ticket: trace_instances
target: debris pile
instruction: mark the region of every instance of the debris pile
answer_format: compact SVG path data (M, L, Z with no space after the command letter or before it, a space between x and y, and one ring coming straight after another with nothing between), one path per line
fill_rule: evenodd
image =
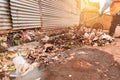
M103 46L110 43L115 39L106 34L102 32L89 31L89 29L87 28L74 27L70 27L68 28L58 30L43 32L42 33L39 29L31 30L22 30L15 32L9 33L5 35L1 35L0 38L0 52L6 51L7 48L13 46L19 45L30 42L35 41L40 41L45 38L45 39L50 37L49 43L51 40L51 43L59 46L60 45L61 45L68 48L72 46L72 45L76 45L76 44L81 46L86 45L99 46Z
M50 42L53 44L57 45L68 46L68 47L76 45L84 46L85 45L100 46L104 46L108 44L109 44L114 41L114 38L103 32L97 32L99 31L95 32L94 31L92 32L88 32L88 30L86 29L82 30L84 31L79 31L79 29L70 28L69 31L69 32L61 34L61 35L55 37L54 36Z
M7 35L0 35L0 52L2 52L6 51L8 47L7 40Z
M7 37L7 41L9 45L9 46L13 46L18 45L29 42L34 41L38 39L38 35L40 38L41 32L38 30L20 30L22 31L11 33L9 33Z
M87 41L89 42L85 42L91 44L93 46L104 46L111 43L113 40L114 42L114 38L102 32L96 32L98 33L93 32L91 33L84 33L84 39L85 41L83 42Z
M69 55L64 55L63 52L64 54L63 49L60 49L55 46L52 44L45 44L45 45L37 47L34 49L28 49L27 56L26 56L28 63L32 64L32 63L36 62L40 63L40 66L45 67L46 67L51 64L56 63L61 63L61 61L64 61L62 60L66 58L64 57Z
M81 47L85 45L100 46L104 46L111 43L113 40L114 42L114 38L110 36L103 32L87 32L87 30L85 29L81 31L80 29L79 31L79 27L75 28L68 28L64 30L58 30L58 32L57 33L53 32L53 35L52 32L48 33L50 32L43 33L38 30L29 30L12 33L11 33L7 35L7 40L6 38L2 38L1 41L6 41L9 46L19 45L28 42L33 41L37 41L40 43L34 48L29 48L25 49L25 55L23 55L24 57L30 65L35 64L33 63L37 63L41 64L39 66L44 68L48 66L53 66L55 63L58 64L66 62L68 60L72 59L74 54L66 54L65 51L74 48L75 46L79 46ZM15 70L15 66L10 64L9 66L9 61L13 61L11 60L16 56L16 52L12 52L11 55L8 51L8 53L0 54L0 71L2 78L8 72L12 70ZM5 45L4 45L5 48L9 47ZM7 66L5 65L8 64ZM5 69L7 70L4 70Z
M42 40L39 42L39 46L38 46L33 49L34 48L30 49L30 48L25 51L27 51L27 55L26 57L29 63L31 64L35 62L40 62L40 65L45 66L49 65L53 63L61 63L67 58L72 56L64 54L65 51L73 48L78 45L81 46L87 45L98 46L103 46L109 44L113 41L115 41L113 40L115 39L110 36L102 32L91 32L93 33L82 32L78 33L73 31L75 30L71 29L70 30L68 33L63 33L59 35L49 36L51 37L47 36L47 35L40 39Z

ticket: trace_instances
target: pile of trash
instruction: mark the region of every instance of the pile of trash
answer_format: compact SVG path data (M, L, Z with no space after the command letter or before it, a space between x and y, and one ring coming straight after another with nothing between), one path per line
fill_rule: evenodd
M28 67L29 66L33 66L31 67L37 66L41 68L45 68L49 66L53 66L53 64L59 64L65 62L67 59L68 58L71 56L66 54L65 53L63 49L60 49L58 48L52 44L45 43L47 44L40 44L40 46L36 46L35 48L30 48L25 51L27 52L22 52L21 58L19 57L17 57L17 52L13 53L5 53L0 55L1 56L0 59L0 78L2 79L9 80L11 74L10 73L19 69L19 68L17 69L15 64L12 63L14 63L18 64L21 63L22 60L20 59L24 58L26 60L22 61L26 63L27 61L27 65L23 65L22 70L21 72L23 73L27 73L25 72ZM17 59L17 63L16 61Z
M96 31L89 32L87 28L80 29L80 27L70 27L68 28L58 30L50 31L43 32L38 29L32 30L22 30L10 33L4 35L0 35L0 52L6 51L8 47L19 45L30 42L35 41L41 41L41 38L45 38L43 37L47 36L51 39L49 41L53 42L51 43L53 44L65 46L69 46L69 47L73 45L76 45L77 44L81 46L86 45L99 46L103 46L110 43L115 39L103 32L97 32L99 31L95 32Z
M7 42L7 35L0 35L0 52L2 52L6 51L8 47Z
M30 65L34 64L35 63L39 63L39 66L43 68L47 67L48 66L53 66L55 64L60 64L65 62L73 58L73 54L66 54L66 52L64 52L73 48L75 48L75 46L79 46L81 47L85 45L98 46L104 46L110 44L113 40L114 42L114 38L110 36L103 32L87 32L86 30L82 30L82 31L77 28L68 28L63 30L58 30L56 34L56 32L49 32L43 33L38 30L31 30L21 31L16 33L12 33L7 36L7 39L2 38L1 41L7 41L7 42L10 46L19 45L23 43L29 42L32 41L37 41L39 43L36 47L32 48L26 48L24 51L26 52L22 52L22 55L26 60L29 64ZM1 79L6 76L8 76L7 72L8 74L11 70L12 71L16 70L14 65L13 64L11 65L9 61L12 61L14 57L16 57L17 50L16 50L10 54L9 52L7 53L0 54L0 76L4 76ZM9 46L3 45L7 48ZM10 43L13 42L14 44ZM5 65L8 64L7 66Z
M38 30L40 29L35 29L37 30L21 30L17 32L9 33L8 34L7 38L7 42L9 46L21 45L21 44L29 42L34 41L38 39L38 35L40 38L41 32Z
M93 46L104 46L108 44L109 44L114 41L114 38L110 36L103 32L96 32L98 33L93 32L91 33L84 33L84 40L86 41L82 41L86 43L85 44L87 43L92 45Z
M66 58L71 58L71 55L65 54L66 49L67 50L71 50L69 49L75 48L75 46L81 46L81 47L85 45L100 46L104 46L110 44L113 40L114 42L114 38L108 35L103 32L94 32L90 33L84 32L86 33L82 32L74 33L75 32L70 30L69 32L60 34L59 35L49 36L51 37L47 36L47 35L40 39L42 40L39 42L39 46L37 46L33 49L34 48L30 49L30 48L25 51L27 51L27 55L26 58L27 58L29 63L31 64L35 62L39 62L40 64L40 66L45 66L43 67L53 64L58 63L62 63L66 61L68 59Z
M54 36L51 40L47 41L52 43L52 44L65 46L69 45L68 46L80 45L81 46L87 45L96 46L104 46L108 44L109 44L114 41L114 38L107 34L101 31L100 33L100 31L94 32L96 31L90 32L89 32L86 30L80 31L73 28L69 28L69 31L66 33L61 34L57 36Z
M13 46L22 45L22 44L30 42L39 40L43 34L41 33L39 29L34 29L36 30L21 30L9 33L3 34L0 35L0 52L4 52L7 51L8 48Z

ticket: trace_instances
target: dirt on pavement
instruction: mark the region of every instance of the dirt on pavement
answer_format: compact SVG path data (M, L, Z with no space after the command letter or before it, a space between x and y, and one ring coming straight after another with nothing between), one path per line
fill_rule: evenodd
M70 60L64 64L60 64L56 66L51 68L47 68L44 72L44 78L43 76L42 80L120 80L120 67L119 63L114 60L113 55L110 54L106 52L102 51L98 49L86 48L82 48L84 49L79 49L74 51L70 51L75 53L74 58Z
M113 55L113 56L116 62L117 61L120 65L120 38L115 38L115 41L109 45L102 47L96 47L97 49L107 52L112 55Z

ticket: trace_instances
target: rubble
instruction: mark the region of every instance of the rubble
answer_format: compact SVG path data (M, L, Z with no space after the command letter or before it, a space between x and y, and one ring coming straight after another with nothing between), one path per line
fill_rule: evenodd
M70 55L65 54L64 51L68 50L74 47L75 46L79 46L81 47L85 45L96 46L104 46L110 44L113 40L114 42L114 38L110 36L103 32L89 32L85 30L83 31L77 30L73 28L69 28L61 32L62 31L58 31L59 33L47 35L48 34L41 34L43 33L37 30L30 30L17 32L9 34L6 38L1 38L0 36L0 41L6 41L2 43L2 46L4 46L4 48L8 48L8 43L9 45L10 46L19 45L24 43L33 41L35 40L39 42L39 44L35 47L25 49L25 55L22 55L27 61L29 64L30 65L34 65L46 67L52 65L56 63L57 64L63 63L74 58L74 54L72 55L68 54ZM2 53L5 55L0 54L0 60L3 60L1 61L0 62L0 71L2 72L6 71L4 72L14 71L16 69L14 65L9 65L5 66L4 64L11 60L16 56L16 51L18 50L12 50L11 48L12 54L8 54L9 52L5 54L6 53ZM88 53L81 52L77 54L86 54ZM40 64L35 64L35 63L39 63ZM3 68L6 67L8 68ZM5 70L6 69L8 70Z
M40 40L43 40L41 41L45 43L49 41L47 40L51 39L47 36L46 36Z
M7 37L6 36L8 35L0 35L0 52L2 52L6 51L8 47L7 42Z

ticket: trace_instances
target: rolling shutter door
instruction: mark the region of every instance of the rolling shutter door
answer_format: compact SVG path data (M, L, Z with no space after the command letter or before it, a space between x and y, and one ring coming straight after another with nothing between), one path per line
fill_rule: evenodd
M11 0L10 2L11 12L12 18L13 22L12 20L13 25L13 29L21 29L34 28L41 27L40 13L40 9L39 0Z
M77 4L75 0L41 0L42 13L43 25L44 27L42 28L56 28L60 27L71 26L78 25L79 23L79 11L77 11Z
M4 30L12 28L11 27L11 23L10 14L9 5L9 1L7 0L0 0L0 30Z

